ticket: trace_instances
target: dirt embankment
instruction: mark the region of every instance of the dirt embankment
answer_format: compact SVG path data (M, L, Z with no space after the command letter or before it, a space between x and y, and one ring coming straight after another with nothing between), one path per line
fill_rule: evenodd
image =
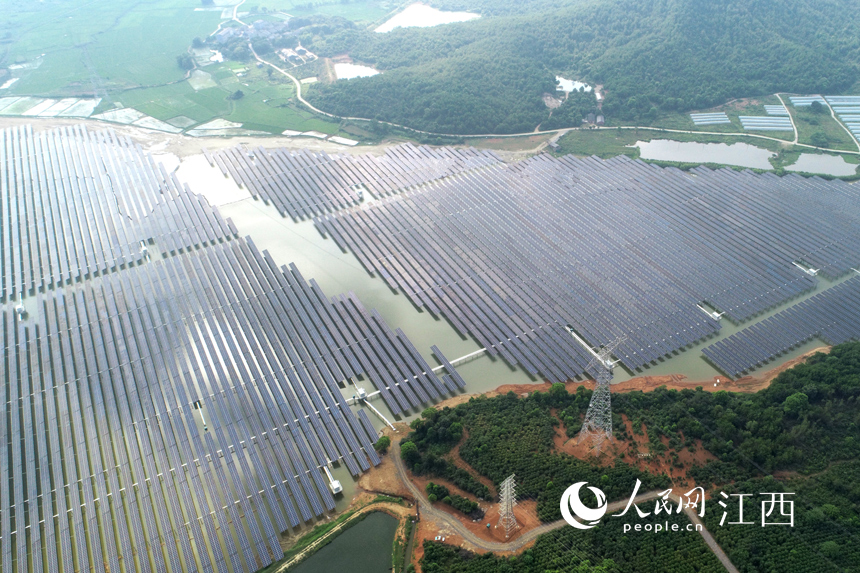
M513 542L527 532L536 528L542 524L537 516L537 502L533 500L525 500L518 503L513 510L518 524L517 529L506 539L504 527L499 527L499 507L497 503L491 505L483 520L479 522L466 521L460 520L469 530L473 534L484 540L499 543ZM444 544L461 547L473 553L482 554L487 552L466 541L451 528L445 524L439 524L432 520L423 517L416 532L412 563L418 567L423 554L423 541L428 540L440 540L444 537ZM505 556L519 554L533 545L534 541L530 542L514 551L494 551L495 555ZM441 508L442 504L438 503L434 506Z
M194 137L182 134L171 134L130 125L123 125L86 118L69 119L59 118L15 117L1 117L0 128L31 125L35 131L40 131L85 124L88 129L96 131L110 129L122 136L126 136L142 146L145 151L151 153L171 153L180 158L201 154L204 147L211 151L234 147L240 144L250 148L261 146L268 148L284 147L288 148L318 150L330 153L349 154L371 153L382 154L388 148L402 142L393 140L376 145L365 145L353 147L345 147L332 142L305 137L295 138L278 136Z
M754 393L768 387L773 380L782 372L806 361L809 357L818 352L829 353L831 346L822 346L781 364L756 376L746 376L733 381L724 376L718 376L705 380L688 380L686 376L678 374L655 376L641 376L611 385L612 393L639 391L648 392L662 386L675 390L692 389L701 386L704 391L713 392L724 390L731 392ZM468 402L470 398L480 396L493 397L512 392L522 397L536 391L547 392L552 385L548 382L531 384L513 384L503 385L482 394L464 394L452 397L437 404L435 408L454 407L462 403ZM595 383L591 380L585 381L568 381L565 385L568 392L575 392L580 385L593 390Z
M392 496L414 501L408 489L400 479L390 453L381 456L382 460L380 464L361 475L358 481L358 491ZM390 438L392 442L401 440L409 431L407 424L398 424L399 432L394 432L387 426L382 433Z
M476 536L484 540L494 542L514 541L524 533L541 525L537 512L537 503L533 500L522 501L514 509L519 527L506 539L504 529L498 527L498 502L482 500L462 490L451 482L437 477L417 476L410 474L409 478L422 494L430 481L448 488L451 492L475 501L485 513L483 519L474 521L468 516L441 502L434 503L432 507L454 518ZM415 501L406 486L400 479L390 453L382 456L382 463L361 476L358 483L359 490L351 507L358 506L379 494L402 497L410 502L401 509L415 515ZM423 540L445 537L445 544L457 546L464 544L464 539L449 526L434 520L432 516L423 513L416 527L412 561L417 567L423 555ZM458 467L464 469L490 489L492 496L497 493L491 480L479 474L459 456L459 447L469 436L464 433L463 439L445 457ZM401 440L410 431L407 425L399 423L395 432L388 427L382 432L393 440ZM467 543L468 549L481 551Z

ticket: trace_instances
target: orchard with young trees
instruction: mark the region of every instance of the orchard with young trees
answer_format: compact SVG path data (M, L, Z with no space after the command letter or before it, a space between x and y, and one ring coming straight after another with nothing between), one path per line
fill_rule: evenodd
M788 572L860 570L860 433L860 343L848 343L833 348L829 354L815 354L804 363L781 373L767 388L754 394L705 391L701 388L678 391L659 388L652 392L613 393L616 437L624 437L620 415L628 416L635 428L644 425L657 444L677 449L699 441L718 459L688 469L688 475L711 492L704 522L733 562L742 572L773 571ZM592 393L582 386L572 395L559 383L545 393L536 392L523 399L511 393L493 398L477 397L452 409L429 409L412 424L413 432L404 439L410 467L431 475L457 441L453 436L469 434L460 445L459 454L471 467L497 484L513 472L517 477L519 496L538 500L538 516L545 521L558 520L560 495L568 485L582 480L601 488L611 502L629 496L636 478L644 482L640 491L670 488L667 477L645 473L616 458L612 467L602 467L553 451L553 437L562 418L569 431L581 423ZM635 555L666 555L665 568L640 570L708 571L708 559L693 540L675 558L665 546L673 536L625 536L615 540L632 553L613 553L615 544L591 546L594 567L607 567L606 571L627 571ZM467 556L428 541L424 559L427 572L532 571L568 571L558 561L541 562L533 568L522 559ZM793 492L795 526L761 526L761 506L756 496L765 492ZM716 503L718 494L750 494L743 516L753 524L720 526L723 509ZM569 556L558 537L547 535L538 540L564 558ZM602 524L585 534L590 540L615 535L612 529ZM727 508L727 521L738 521L737 508Z

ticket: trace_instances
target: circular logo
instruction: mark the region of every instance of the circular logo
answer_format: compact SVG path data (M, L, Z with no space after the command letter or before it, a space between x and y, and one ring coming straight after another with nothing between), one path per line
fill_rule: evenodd
M578 482L567 488L561 497L560 508L563 517L567 523L576 528L581 529L590 529L596 525L606 512L608 506L605 494L598 488L590 486L587 487L597 497L598 507L593 509L585 506L580 499L579 492L581 488L587 484L587 482ZM574 518L574 515L582 520L583 521L579 521ZM572 508L573 514L570 513Z

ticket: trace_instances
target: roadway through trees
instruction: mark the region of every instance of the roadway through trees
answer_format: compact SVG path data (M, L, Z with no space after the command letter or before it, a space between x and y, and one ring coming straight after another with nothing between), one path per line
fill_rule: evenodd
M399 477L406 486L420 507L422 513L438 523L443 523L455 530L457 534L474 546L482 550L495 553L509 551L517 552L540 536L568 525L564 519L544 524L525 533L515 540L505 543L489 542L478 537L453 516L444 511L435 508L409 478L408 474L400 455L400 443L393 442L391 454ZM696 513L690 508L685 508L685 513L694 525L701 525L700 534L705 542L729 573L740 573L712 536ZM634 500L635 504L656 499L661 492L651 491L638 495ZM614 512L624 509L629 502L625 499L608 504L607 512ZM669 496L675 502L679 501L678 496L673 494Z

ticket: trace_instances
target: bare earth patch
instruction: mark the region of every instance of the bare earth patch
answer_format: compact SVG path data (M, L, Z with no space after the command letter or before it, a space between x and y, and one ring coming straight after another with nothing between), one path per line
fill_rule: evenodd
M631 420L622 414L627 435L632 436L631 440L621 440L613 439L606 450L603 450L597 460L589 442L578 443L578 437L568 438L563 422L556 430L554 445L556 450L580 459L593 461L604 467L612 466L619 457L626 463L646 472L665 475L671 479L673 487L695 487L695 482L687 473L692 466L702 466L717 457L705 450L700 440L695 440L695 449L691 452L686 446L677 451L668 447L669 440L664 437L662 442L666 449L662 454L651 451L647 427L643 425L640 430L640 435L634 432ZM674 464L671 458L672 454L677 454L679 467Z

